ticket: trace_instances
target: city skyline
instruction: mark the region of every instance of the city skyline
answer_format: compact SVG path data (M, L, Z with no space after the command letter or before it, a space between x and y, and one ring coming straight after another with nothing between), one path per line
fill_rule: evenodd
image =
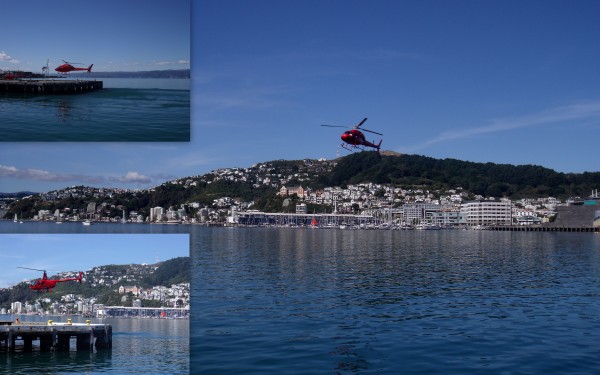
M339 147L341 129L321 128L321 124L355 125L366 116L365 128L383 133L382 150L469 161L519 165L533 164L568 173L599 172L592 155L600 128L600 76L596 67L600 65L599 27L594 15L600 11L600 3L591 1L530 3L515 2L485 3L473 1L445 2L432 0L420 2L307 1L295 4L284 2L192 2L191 53L191 143L130 144L63 144L41 143L4 144L0 151L0 192L53 190L75 185L103 187L149 188L176 178L205 174L217 168L242 167L277 159L333 158L349 153ZM378 140L379 136L368 134L368 140Z

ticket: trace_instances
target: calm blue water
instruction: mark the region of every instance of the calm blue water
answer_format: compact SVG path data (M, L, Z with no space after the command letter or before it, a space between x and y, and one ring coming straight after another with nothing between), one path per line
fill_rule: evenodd
M192 323L192 367L198 373L293 374L320 373L461 374L515 373L539 374L558 373L587 374L600 372L600 236L591 234L524 233L476 231L367 231L268 229L210 230L193 240L193 304L195 312Z
M97 374L184 374L190 373L189 364L189 321L181 319L92 319L92 323L112 324L113 332L113 350L102 350L91 353L87 351L56 352L44 353L36 351L29 353L18 352L10 354L4 352L0 353L0 372L9 374L30 374L35 373L58 374L76 373ZM40 321L45 322L49 319L59 322L66 322L67 317L62 316L58 317L20 316L21 321ZM73 316L73 322L85 322L83 318ZM0 319L9 318L14 320L14 316L0 315ZM74 340L71 345L75 345Z
M498 232L488 231L372 231L253 228L211 228L192 226L99 224L87 228L77 223L56 224L2 222L0 232L47 232L154 233L190 232L192 248L192 317L190 321L190 364L192 373L297 374L315 373L466 374L511 373L545 374L550 373L588 374L600 372L600 236L585 233Z
M5 141L148 141L190 141L190 101L189 80L131 79L103 79L105 85L103 90L77 95L44 95L40 96L7 94L0 94L0 140Z

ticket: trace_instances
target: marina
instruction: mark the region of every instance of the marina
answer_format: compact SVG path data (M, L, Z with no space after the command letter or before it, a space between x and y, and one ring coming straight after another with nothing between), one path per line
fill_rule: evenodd
M47 323L37 322L0 321L0 350L8 352L15 352L17 348L24 352L30 352L34 351L34 347L41 352L56 351L71 351L71 339L74 338L75 342L74 348L77 350L87 350L91 351L112 348L112 326L108 324L93 324L88 320L84 323L73 323L69 318L66 323L53 322L51 319ZM33 346L36 341L37 345Z
M376 215L330 214L269 213L257 211L236 212L229 218L229 225L239 227L303 227L331 229L373 229L396 230L428 230L455 229L510 231L574 232L600 233L600 227L593 224L592 217L593 211L589 209L578 210L577 215L566 209L561 209L562 216L557 222L532 225L510 225L506 224L500 225L468 225L464 223L458 223L451 225L440 223L423 223L414 225L394 220L394 213L390 212L386 214Z
M80 94L103 89L103 81L93 80L64 80L33 79L29 80L0 80L0 92L7 93L18 93L48 95L63 95Z

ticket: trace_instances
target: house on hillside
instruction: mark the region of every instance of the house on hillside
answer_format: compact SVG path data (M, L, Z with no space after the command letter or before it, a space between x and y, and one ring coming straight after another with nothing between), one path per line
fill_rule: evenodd
M308 196L308 191L306 190L301 186L296 186L290 187L282 186L279 191L278 195L283 196L288 196L296 194L299 198L304 198Z
M137 286L120 286L118 291L120 295L121 294L126 294L130 292L135 295L137 296L142 292L142 288Z

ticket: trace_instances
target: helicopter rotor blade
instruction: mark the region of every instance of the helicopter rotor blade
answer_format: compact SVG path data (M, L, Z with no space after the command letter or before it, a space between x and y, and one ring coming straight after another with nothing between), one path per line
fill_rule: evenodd
M382 133L376 132L371 130L365 129L360 129L363 131L372 133L380 135L384 135Z
M332 127L343 128L347 128L346 126L336 125L331 125L323 124L320 126L327 127Z
M355 126L355 129L359 128L360 126L364 124L365 121L366 123L367 118L364 118L359 124Z
M37 271L46 272L46 270L39 269L35 269L26 267L23 267L17 266L17 268L27 269L29 270L33 270Z

